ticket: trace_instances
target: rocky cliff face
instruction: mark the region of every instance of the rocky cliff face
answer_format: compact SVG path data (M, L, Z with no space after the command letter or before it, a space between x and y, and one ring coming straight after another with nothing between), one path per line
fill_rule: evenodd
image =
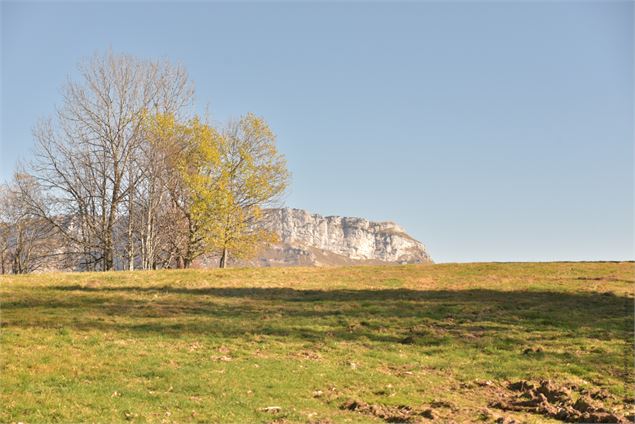
M423 244L409 236L404 229L392 222L374 222L361 218L330 216L325 217L297 209L284 208L267 210L265 226L279 235L280 243L263 248L257 258L249 261L241 261L235 265L267 266L316 265L374 264L389 263L417 263L432 262Z

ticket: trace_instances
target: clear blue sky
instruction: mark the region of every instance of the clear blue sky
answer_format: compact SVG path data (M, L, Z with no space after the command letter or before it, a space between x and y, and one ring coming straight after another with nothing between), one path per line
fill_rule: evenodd
M633 259L633 3L629 1L525 2L317 3L88 3L2 3L2 114L0 179L8 179L18 158L28 159L33 144L31 130L37 118L50 114L60 101L60 87L82 57L110 48L144 57L165 57L185 65L196 85L199 110L208 105L215 121L252 111L266 118L278 136L279 147L287 157L294 178L286 204L323 214L362 216L375 220L395 220L426 245L436 261Z

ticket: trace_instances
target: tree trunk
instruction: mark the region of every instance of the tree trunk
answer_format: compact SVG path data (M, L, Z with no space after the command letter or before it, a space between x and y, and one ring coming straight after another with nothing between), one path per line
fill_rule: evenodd
M112 271L114 268L114 255L112 241L112 236L108 235L106 241L104 248L104 252L103 271Z
M226 268L227 266L228 253L228 249L225 247L226 248L223 248L222 256L221 256L219 268Z
M134 205L133 192L131 189L128 196L128 217L127 240L128 244L127 248L128 262L128 269L133 272L134 268L135 254L134 249L133 226ZM132 176L129 178L132 180Z

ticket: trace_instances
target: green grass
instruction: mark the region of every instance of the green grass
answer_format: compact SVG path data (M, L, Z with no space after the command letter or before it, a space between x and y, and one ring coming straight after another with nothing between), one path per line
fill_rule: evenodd
M453 406L433 410L441 420L478 421L493 394L474 382L490 380L497 384L512 380L548 378L558 382L573 382L586 387L603 387L615 396L614 404L632 392L633 366L634 263L490 263L375 267L245 269L31 275L0 278L1 319L0 422L272 422L382 422L379 418L339 409L344 400L359 399L369 403L427 408L434 401L446 401ZM547 421L538 415L497 413L526 422ZM270 405L282 408L277 414L260 410ZM542 348L541 352L522 354L528 348Z

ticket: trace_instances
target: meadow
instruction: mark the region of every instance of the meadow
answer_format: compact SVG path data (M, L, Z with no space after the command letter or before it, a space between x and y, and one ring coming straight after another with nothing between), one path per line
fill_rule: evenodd
M502 408L514 393L509 383L538 384L542 381L570 392L571 402L591 396L598 407L619 417L629 416L633 399L634 263L477 263L457 264L307 268L142 271L102 273L59 273L0 277L0 422L46 423L53 422L291 422L314 423L375 422L559 422L556 416L528 408Z

